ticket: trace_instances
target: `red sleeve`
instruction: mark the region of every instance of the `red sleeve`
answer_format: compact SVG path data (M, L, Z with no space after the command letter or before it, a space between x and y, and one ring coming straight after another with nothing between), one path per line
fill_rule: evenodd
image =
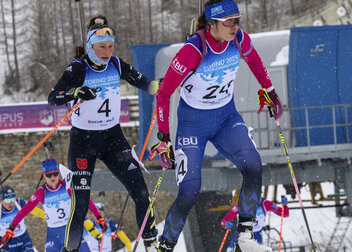
M249 36L246 32L243 32L243 39L240 45L241 45L241 49L243 53L243 58L246 62L262 88L266 88L269 91L273 90L271 81L267 73L267 71L260 57L255 49L252 44L251 40Z
M71 197L71 189L69 188L68 187L67 191L70 197Z
M69 188L68 187L67 191L70 197L71 197L71 189Z
M158 123L159 131L165 133L169 133L169 112L170 98L176 89L186 78L192 71L196 70L201 58L200 52L191 44L187 44L181 48L172 61L161 84L156 97L157 101L157 105Z
M39 202L43 203L44 201L44 186L42 186L34 193L30 199L26 204L18 213L13 220L12 223L16 226L23 220L25 216L26 216L37 206Z
M238 214L238 205L235 205L222 220L221 222L221 226L226 229L225 224L227 221L231 221L236 218L236 217Z
M268 200L265 200L263 203L264 207L267 211L271 211L275 213L276 215L281 216L282 212L282 207L279 207L277 206L272 202ZM284 209L284 213L283 217L288 217L289 215L289 208L286 206Z

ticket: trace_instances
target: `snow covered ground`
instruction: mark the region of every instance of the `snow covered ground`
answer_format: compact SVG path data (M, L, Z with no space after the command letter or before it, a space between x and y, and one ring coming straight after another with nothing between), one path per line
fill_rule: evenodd
M319 251L324 251L328 243L336 225L338 218L336 217L335 208L331 207L332 208L325 208L305 209L306 214L314 243L319 249ZM310 240L301 209L291 210L289 218L284 218L283 227L283 239L287 244L291 243L293 247L297 246L310 245ZM270 227L280 230L280 224L281 218L271 213L267 219L267 223L270 223ZM344 244L346 249L345 251L352 251L352 228L350 227L345 237ZM326 182L321 184L325 198L329 194L334 194L334 183ZM310 199L310 193L307 186L302 188L301 189L301 195L303 200ZM288 207L300 207L299 203L289 203ZM278 196L285 193L284 189L279 187L278 192ZM303 202L304 207L312 206L312 204L307 202ZM323 205L331 205L335 203L333 202L322 202ZM290 201L291 199L290 195L286 195ZM310 251L307 247L305 251ZM298 200L296 196L296 200ZM345 250L338 250L343 251Z
M177 244L174 250L174 252L187 252L186 246L185 244L183 232L182 232L179 239ZM138 243L138 247L136 251L137 252L145 252L145 247L144 247L142 239L141 240L139 244ZM164 221L162 222L157 224L157 228L160 234L163 230L164 226ZM118 252L127 252L126 248L124 248L117 251ZM132 243L132 248L134 248L135 242L134 240Z
M335 207L325 208L305 209L305 211L312 236L312 238L319 252L325 251L325 249L329 241L338 220L335 213ZM304 246L306 252L311 251L309 247L311 243L301 209L295 209L290 211L290 215L288 218L284 218L283 227L283 240L286 245L286 250L283 249L283 243L281 251L299 251L297 247ZM280 231L280 226L281 218L271 212L267 216L266 222L272 229L270 232L270 243L276 240L279 241L279 236L275 229ZM352 228L350 227L345 237L344 242L345 250L341 249L338 251L352 251ZM329 194L334 194L334 183L326 182L321 184L325 198ZM179 241L174 251L177 252L187 252L183 235L181 234ZM310 200L310 193L307 186L300 189L302 200ZM286 195L289 201L288 207L300 207L299 203L289 203L293 200L290 195ZM285 194L285 190L282 186L278 186L278 196ZM137 252L145 252L143 242L141 242L138 247ZM163 222L157 225L159 232L162 232L164 224ZM263 233L264 244L267 244L268 240L266 233ZM304 207L312 206L312 204L308 202L303 202ZM335 202L322 202L323 205L331 205ZM121 249L117 252L127 252L127 249ZM272 195L271 187L268 195ZM297 248L290 250L290 246ZM297 196L294 200L298 200ZM316 199L320 198L317 195ZM132 246L134 246L134 241Z

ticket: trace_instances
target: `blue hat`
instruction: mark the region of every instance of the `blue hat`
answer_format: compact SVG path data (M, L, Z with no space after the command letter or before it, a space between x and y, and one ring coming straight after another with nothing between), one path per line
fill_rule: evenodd
M99 210L104 211L104 207L102 203L95 203L95 205Z
M55 159L49 158L51 159L48 159L44 161L42 161L43 168L43 172L46 173L56 172L60 170L59 169L57 163Z
M240 14L238 7L234 0L225 0L218 3L208 6L205 7L205 13L206 21L210 21L217 18L221 18L232 15L236 14Z
M14 189L8 186L9 187L4 188L1 193L1 195L2 199L13 198L17 197L16 196L16 194L14 190Z
M107 27L103 27L105 28L100 28L92 30L89 31L87 37L86 45L86 49L88 56L95 64L100 65L105 65L110 61L110 57L107 61L104 61L97 56L94 51L93 46L93 45L97 43L106 41L110 41L114 42L114 35L113 35L108 32L104 33L106 34L102 36L97 36L96 33L98 30L105 29L110 29L111 33L112 32L111 28Z
M108 41L114 42L115 39L113 34L109 34L114 32L113 31L112 29L108 27L103 27L105 28L96 29L92 30L89 31L87 37L87 43L93 45L97 43ZM111 31L104 32L106 33L102 36L95 35L97 34L95 33L99 30L105 29L109 29Z

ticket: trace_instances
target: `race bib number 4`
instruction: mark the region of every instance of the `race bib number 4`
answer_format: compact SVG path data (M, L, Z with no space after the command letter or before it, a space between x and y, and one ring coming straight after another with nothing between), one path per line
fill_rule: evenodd
M177 185L182 182L187 173L188 167L187 163L188 163L187 157L183 151L182 149L179 149L175 151L176 169L175 168L176 178Z

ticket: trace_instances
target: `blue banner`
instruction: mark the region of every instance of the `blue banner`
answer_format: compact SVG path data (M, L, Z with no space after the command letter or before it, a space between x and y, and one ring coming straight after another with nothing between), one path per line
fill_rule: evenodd
M132 56L134 61L134 66L138 71L142 73L150 79L153 80L155 71L155 57L159 50L164 47L171 45L169 44L153 44L149 45L131 45L132 52ZM153 102L153 96L139 90L138 92L139 98L139 124L140 122L138 145L138 154L140 154L145 139L150 125L151 120L153 116L152 106Z

